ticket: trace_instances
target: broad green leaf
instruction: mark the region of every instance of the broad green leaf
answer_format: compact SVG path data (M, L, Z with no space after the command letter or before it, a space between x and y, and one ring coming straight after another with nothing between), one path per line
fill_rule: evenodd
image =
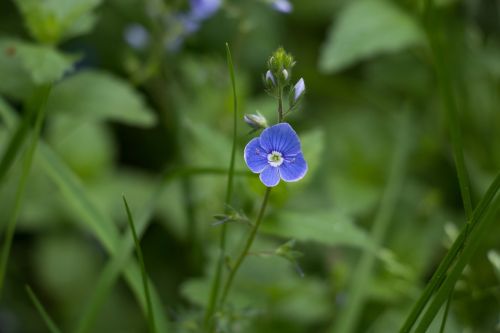
M319 65L323 72L333 73L341 70L356 62L379 54L395 52L423 42L423 34L419 27L409 15L388 0L362 0L360 1L350 1L344 9L329 31L329 35L321 53Z
M25 24L33 38L40 42L48 44L56 44L62 40L83 34L91 30L97 19L91 11L100 4L102 0L74 0L70 1L60 0L14 0L19 9L23 17Z
M155 116L151 110L146 106L142 97L126 81L105 72L94 70L89 70L80 72L62 82L54 88L51 98L48 104L49 113L53 115L58 114L66 114L81 120L113 120L133 125L142 126L150 126L154 124L156 120Z
M39 45L14 39L0 39L0 77L4 78L0 82L0 93L4 93L9 96L20 99L27 96L32 90L34 85L53 83L61 79L63 75L72 69L76 57L64 54L52 47Z
M354 224L352 220L345 216L334 211L313 211L309 212L285 212L278 215L275 221L264 223L261 227L260 231L264 233L280 236L286 238L291 238L303 241L313 241L332 246L340 245L344 245L360 247L369 246L371 243L365 232Z

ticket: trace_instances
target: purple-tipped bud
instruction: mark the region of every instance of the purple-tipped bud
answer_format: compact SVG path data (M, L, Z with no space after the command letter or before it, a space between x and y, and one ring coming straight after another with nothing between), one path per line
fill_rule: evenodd
M244 117L244 121L251 127L255 130L263 129L268 127L267 121L265 117L257 111L256 114L245 114Z
M301 98L305 91L305 84L303 78L299 78L301 79L295 84L294 89L294 102L296 102Z
M275 78L270 70L269 69L266 73L265 78L266 83L268 83L270 85L275 86L276 84Z
M131 24L125 28L124 35L125 40L132 48L140 50L145 48L149 42L149 37L150 39L149 33L142 25L138 24Z
M287 70L285 69L284 68L282 72L283 76L283 77L285 81L288 80L289 74Z
M283 13L288 13L292 12L293 8L292 4L287 0L274 0L271 5L276 10Z

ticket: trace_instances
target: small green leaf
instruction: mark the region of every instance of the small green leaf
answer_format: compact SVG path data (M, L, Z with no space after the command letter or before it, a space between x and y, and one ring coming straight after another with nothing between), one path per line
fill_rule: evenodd
M146 106L142 97L126 82L116 77L101 71L91 70L87 70L79 73L65 80L55 87L48 105L50 114L65 113L82 120L113 120L129 124L140 126L150 126L154 124L156 120L152 111Z
M419 27L411 17L389 1L380 0L349 1L347 7L341 12L339 17L331 28L326 42L321 53L319 65L323 72L333 73L341 70L358 61L383 53L396 52L413 45L423 43L423 34Z
M276 221L262 224L260 232L275 235L287 238L292 238L301 241L314 241L328 245L346 245L360 247L369 246L371 243L366 234L362 229L357 227L349 218L333 211L313 211L309 212L288 212L279 214Z
M102 0L75 0L71 1L59 0L14 0L23 17L25 24L33 38L40 42L48 44L56 44L65 39L83 34L91 30L97 19L91 11L100 4Z
M72 67L77 57L64 54L49 46L43 46L14 39L0 39L0 77L5 78L0 81L0 92L19 99L26 97L32 91L34 84L37 85L53 83L61 79Z

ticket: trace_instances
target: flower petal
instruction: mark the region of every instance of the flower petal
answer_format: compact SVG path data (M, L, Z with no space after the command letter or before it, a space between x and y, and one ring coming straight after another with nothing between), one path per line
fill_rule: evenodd
M308 168L307 163L304 158L301 152L294 157L289 160L285 159L283 163L279 168L281 178L285 181L290 182L294 182L302 179L307 172Z
M268 165L267 154L265 150L261 147L259 138L258 137L251 140L246 146L244 150L244 158L247 165L251 171L255 173L259 173L263 171Z
M260 175L260 179L265 186L269 187L273 187L277 185L279 183L280 179L279 171L277 167L268 166L268 167L264 169Z
M298 137L296 133L291 126L287 123L281 123L268 128L263 131L260 137L260 145L267 151L277 151L285 155L294 155L299 153L301 149L300 142Z

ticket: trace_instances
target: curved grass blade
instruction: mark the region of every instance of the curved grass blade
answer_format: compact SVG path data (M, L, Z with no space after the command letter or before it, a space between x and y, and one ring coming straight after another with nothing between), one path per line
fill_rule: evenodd
M139 240L136 231L131 211L128 204L125 195L122 196L127 215L129 225L132 232L133 237L136 251L137 258L140 265L145 298L147 302L148 318L148 322L151 333L156 333L156 328L154 314L152 306L147 275L143 256Z
M30 286L26 285L25 287L27 293L35 307L44 321L47 327L51 333L61 333L61 331L54 322L49 315L43 306L30 287Z
M0 260L0 296L2 294L8 260L10 255L10 251L18 219L22 205L27 181L31 168L35 152L37 148L40 133L45 116L46 107L45 107L52 85L42 85L37 88L32 99L31 98L29 109L35 110L36 117L35 124L30 143L25 153L24 158L21 177L16 191L14 205L9 217L5 233ZM29 133L28 128L25 133Z

